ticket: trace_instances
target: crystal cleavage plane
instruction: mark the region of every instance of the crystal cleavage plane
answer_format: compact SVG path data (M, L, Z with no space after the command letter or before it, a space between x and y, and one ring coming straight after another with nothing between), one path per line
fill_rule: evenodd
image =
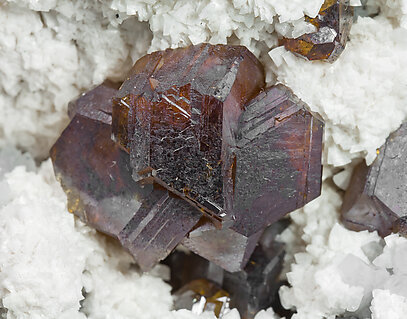
M138 60L120 87L106 83L86 93L70 104L69 111L71 121L51 150L54 171L68 197L68 209L96 229L118 239L133 256L143 271L147 271L164 258L181 242L195 252L230 272L235 272L244 269L264 229L285 215L319 196L321 187L321 162L323 122L308 111L305 105L286 87L281 85L265 88L263 66L251 52L242 46L200 44L183 48L154 52Z

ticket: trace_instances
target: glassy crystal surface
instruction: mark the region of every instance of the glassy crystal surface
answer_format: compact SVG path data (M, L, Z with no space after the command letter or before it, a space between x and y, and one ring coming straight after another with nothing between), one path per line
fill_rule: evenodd
M213 311L217 317L222 317L226 310L229 310L229 293L222 289L217 285L205 279L198 279L188 283L175 293L175 302L174 306L176 310L181 309L189 309L196 314L200 314L204 311Z
M346 227L353 230L367 230L372 231L377 230L381 236L385 236L394 231L404 232L405 226L404 218L407 214L407 203L405 196L407 189L407 123L404 123L400 128L389 136L385 143L378 151L378 155L373 164L368 168L364 162L355 167L348 190L346 192L342 208L342 220Z
M148 197L144 198L140 208L119 234L119 239L123 245L128 249L133 256L137 256L137 260L142 270L146 271L150 269L160 260L164 259L183 239L186 235L198 222L202 214L188 203L155 183L154 190Z
M100 121L107 124L111 124L112 118L112 106L113 98L118 91L119 83L115 83L110 81L105 81L105 82L93 89L83 94L75 100L71 101L68 105L68 115L71 120L76 114L77 114Z
M236 147L234 151L234 191L233 202L234 214L237 220L232 229L247 236L254 234L282 217L289 212L301 207L320 195L321 179L321 161L323 126L322 122L305 109L304 104L294 95L290 89L282 85L278 85L266 89L250 102L241 116L239 121Z
M199 279L205 279L218 285L230 293L230 304L232 308L237 308L242 318L254 318L255 314L260 310L271 306L275 300L277 291L281 283L278 277L281 271L284 255L284 246L280 243L276 242L275 238L290 222L283 220L267 228L263 234L248 263L243 270L236 272L228 272L208 260L191 253L187 253L180 251L175 251L163 262L171 268L171 284L174 290L176 290L190 282Z
M250 236L246 236L238 233L230 228L217 229L210 221L205 221L198 227L189 233L187 237L182 241L183 245L192 251L209 260L226 270L232 272L238 271L244 268L257 244L262 232L261 231Z
M180 198L171 195L158 185L137 183L131 178L132 173L129 160L129 155L111 140L111 128L109 114L111 110L106 103L116 91L100 86L87 93L71 104L71 111L76 112L71 121L51 150L51 155L55 173L68 196L68 210L77 215L91 226L120 240L123 246L132 253L140 267L144 270L148 270L156 263L167 256L201 218L201 213ZM89 104L84 103L85 99Z
M178 49L155 52L140 59L133 68L130 76L123 84L115 101L113 112L113 134L116 141L131 154L131 166L134 170L133 177L137 180L153 175L158 182L185 198L189 199L210 215L220 215L231 205L233 160L230 149L235 145L235 139L238 117L242 113L244 104L257 94L264 85L264 72L260 63L245 47L201 44Z
M316 32L306 34L294 39L285 38L281 41L287 50L311 60L325 60L331 62L335 61L344 50L353 19L353 9L349 5L349 0L325 0L318 14L315 18L306 17L306 21L312 24L317 28Z

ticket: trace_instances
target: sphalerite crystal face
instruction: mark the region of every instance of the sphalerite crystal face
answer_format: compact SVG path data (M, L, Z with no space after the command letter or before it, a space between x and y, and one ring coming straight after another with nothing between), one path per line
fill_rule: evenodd
M345 195L343 205L341 210L342 216L342 220L346 227L353 230L367 230L372 231L377 230L380 235L384 237L392 232L401 232L403 235L407 229L405 219L407 215L407 202L405 197L407 192L407 123L404 123L400 128L389 136L385 143L378 151L378 156L372 165L367 167L364 161L355 168L350 183L350 185Z
M242 270L231 272L223 269L212 262L198 256L192 253L187 253L180 251L175 251L163 262L171 268L171 278L170 283L176 296L176 304L181 307L181 305L193 310L193 305L197 303L195 294L181 294L181 299L178 291L186 291L185 287L189 287L192 282L196 290L198 288L205 290L208 281L220 289L225 290L230 298L229 303L231 308L237 308L242 318L246 319L253 318L258 311L271 306L276 302L276 293L280 285L282 284L278 278L281 272L284 256L284 248L283 244L276 241L276 236L284 230L288 224L287 220L281 220L267 228L258 241L258 245L250 256L247 264Z
M316 27L316 32L305 34L295 39L283 38L281 42L287 50L311 60L325 60L333 63L344 50L353 19L353 9L349 5L349 0L325 0L316 18L305 17L307 21Z
M264 71L259 61L245 47L202 44L180 49L156 52L139 59L133 68L130 76L123 84L117 95L113 110L113 134L117 142L130 153L133 175L136 180L153 175L157 182L163 184L178 195L190 200L210 215L216 217L224 215L225 211L230 211L233 188L233 177L234 159L232 151L236 144L235 139L238 119L244 108L244 104L256 95L264 85Z
M255 248L265 228L289 212L302 206L319 195L321 179L321 155L323 123L309 112L288 88L281 85L265 88L263 66L245 47L235 46L200 44L195 46L152 53L138 60L125 81L120 87L107 81L69 104L70 123L51 150L55 173L67 194L69 210L97 229L116 238L132 254L142 270L147 271L164 258L180 243L199 255L211 261L212 269L225 269L231 273L243 271L252 256L257 256L259 268L266 253ZM269 282L264 278L257 282Z

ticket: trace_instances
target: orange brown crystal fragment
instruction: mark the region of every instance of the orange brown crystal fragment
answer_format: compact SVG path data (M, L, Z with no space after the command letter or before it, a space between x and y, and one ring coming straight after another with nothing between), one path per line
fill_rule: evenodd
M316 32L305 34L295 39L287 38L282 38L281 43L287 50L311 60L325 60L329 62L334 62L344 50L351 26L353 17L353 9L349 5L349 0L326 0L322 6L316 18L306 17L306 21L312 24L317 28Z
M175 293L175 309L189 309L198 314L204 311L213 311L218 318L222 316L225 310L228 309L229 297L229 293L222 289L217 285L205 279L198 279L190 282L184 286Z
M141 58L134 66L129 77L123 84L114 103L113 114L113 137L130 154L134 180L141 180L152 175L160 183L184 198L192 201L211 216L223 214L231 204L230 195L233 191L231 149L234 145L238 117L242 113L244 104L258 93L264 85L264 72L260 63L245 47L201 44L178 49L156 52Z

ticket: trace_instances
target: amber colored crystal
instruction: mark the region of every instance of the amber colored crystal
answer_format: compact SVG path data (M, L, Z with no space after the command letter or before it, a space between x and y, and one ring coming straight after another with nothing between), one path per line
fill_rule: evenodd
M404 123L400 128L389 136L385 143L378 151L378 156L371 166L366 166L365 162L360 163L354 170L349 187L346 191L341 211L342 215L342 221L347 228L354 230L367 230L372 231L377 230L380 235L384 237L394 231L398 231L404 234L407 230L405 220L407 209L407 202L404 197L407 192L407 172L406 168L407 156L407 123Z
M233 161L230 155L234 144L238 117L242 113L244 104L257 94L264 85L264 72L260 63L245 47L235 46L201 44L178 49L155 52L142 58L136 62L129 77L122 85L113 108L113 134L116 141L130 153L134 179L139 180L152 175L160 183L184 198L189 199L210 216L223 216L230 206L230 195L233 191L232 175Z
M229 297L229 293L222 289L217 285L205 279L197 279L188 283L175 293L175 309L189 309L198 314L204 311L213 311L217 317L221 317L226 309L228 309Z
M251 236L295 209L299 208L320 195L322 166L321 162L323 123L306 109L304 104L294 95L290 89L282 85L278 85L266 89L250 102L239 120L237 139L237 145L234 151L235 159L233 209L236 222L231 229L247 236Z
M123 246L132 254L142 270L148 270L158 262L169 254L199 220L202 214L186 202L157 185L136 183L131 177L132 171L130 166L129 155L111 140L111 128L109 115L111 111L106 103L116 92L104 86L100 86L87 93L71 104L74 115L71 121L51 150L51 155L55 173L67 195L69 211L77 215L91 226L120 240Z
M350 30L353 19L353 11L349 4L349 0L325 0L316 18L306 17L306 20L312 24L317 28L316 32L305 34L295 39L287 38L282 39L281 42L287 50L311 60L325 60L332 62L336 60L345 48L346 43Z

